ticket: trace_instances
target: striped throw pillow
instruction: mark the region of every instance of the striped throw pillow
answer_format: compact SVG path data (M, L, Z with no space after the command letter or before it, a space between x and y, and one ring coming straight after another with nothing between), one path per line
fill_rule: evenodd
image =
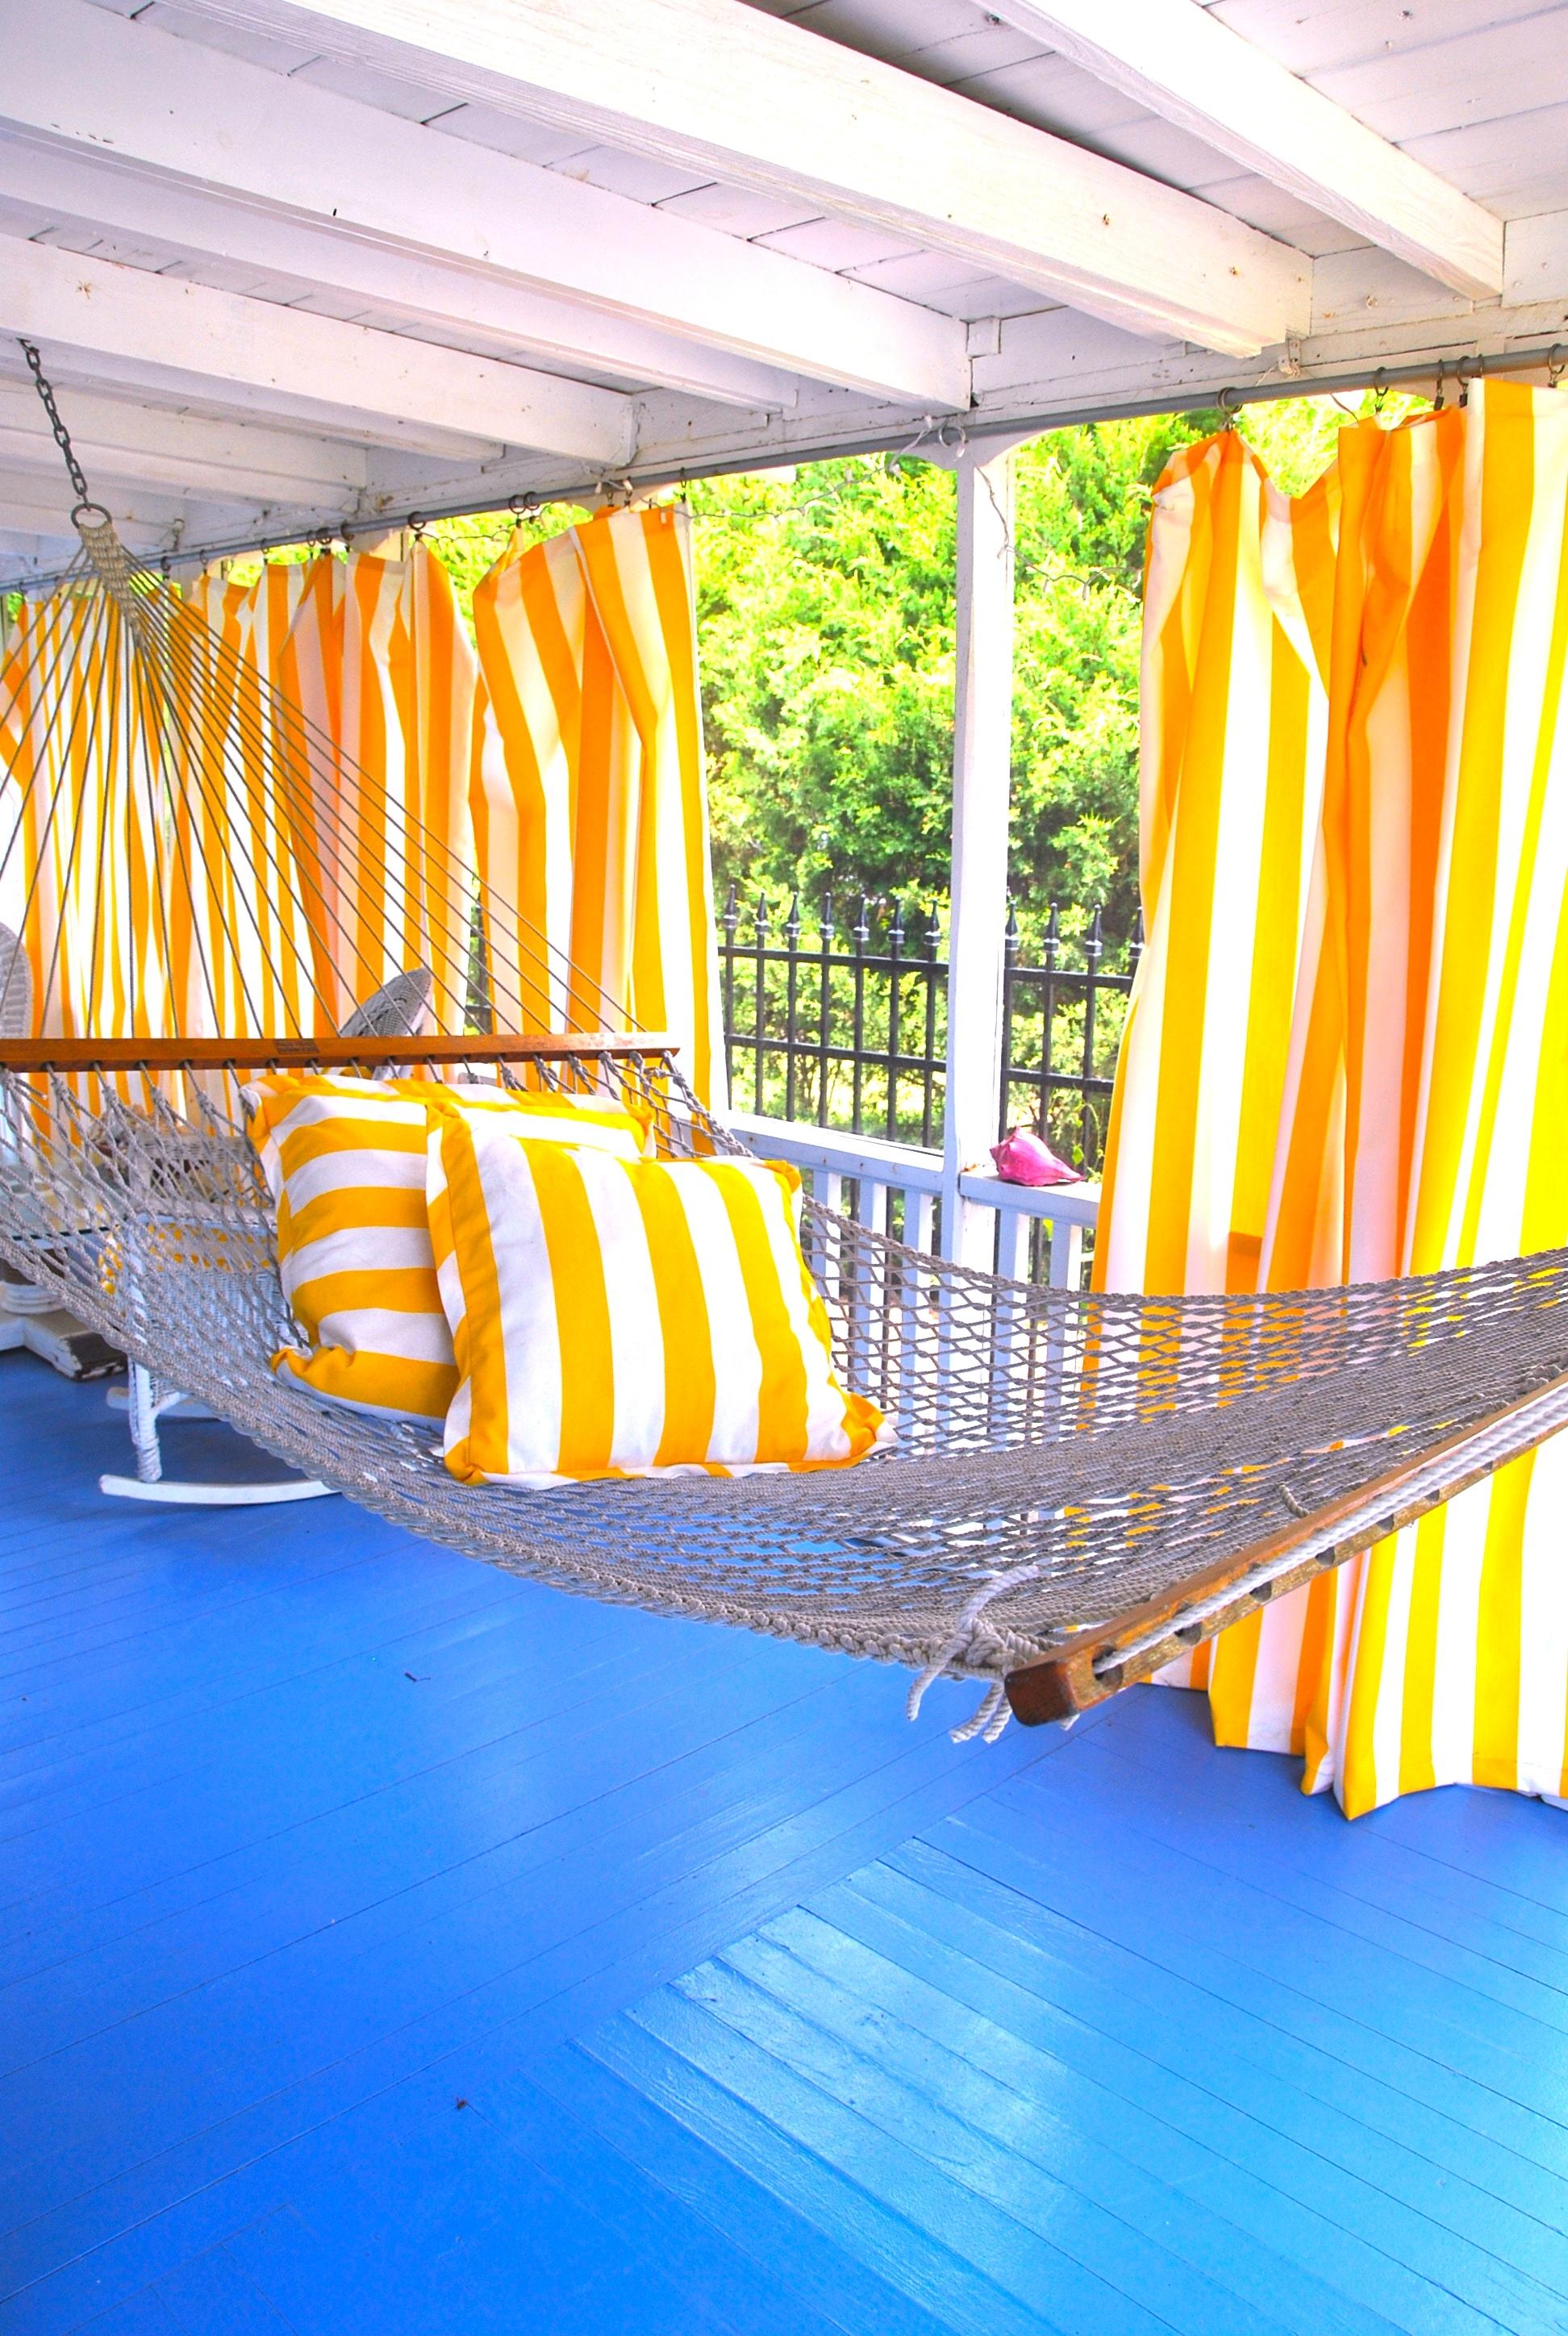
M892 1437L876 1406L842 1387L832 1366L830 1322L799 1248L799 1175L784 1165L750 1161L642 1162L534 1141L519 1127L449 1119L431 1135L428 1207L461 1381L446 1419L445 1462L459 1479L539 1488L592 1478L700 1471L718 1475L846 1465Z
M538 1141L605 1146L635 1161L646 1147L647 1123L642 1115L586 1101L423 1080L378 1081L278 1073L246 1090L250 1132L276 1208L280 1280L307 1350L283 1348L272 1368L325 1399L440 1424L455 1390L458 1375L437 1281L425 1202L428 1127L449 1118L525 1124Z

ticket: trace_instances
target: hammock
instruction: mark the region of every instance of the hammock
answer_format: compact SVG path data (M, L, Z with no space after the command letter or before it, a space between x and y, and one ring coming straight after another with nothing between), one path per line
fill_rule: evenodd
M987 1683L967 1733L1064 1718L1155 1669L1250 1610L1364 1549L1568 1423L1568 1251L1367 1287L1232 1298L1132 1298L1021 1286L911 1250L807 1199L803 1239L833 1319L838 1368L896 1425L897 1450L843 1473L589 1484L546 1494L459 1485L424 1428L321 1404L273 1377L268 1358L297 1338L278 1284L271 1209L239 1116L238 1083L261 1066L465 1068L526 1085L641 1100L665 1157L741 1152L694 1098L665 1039L636 1029L508 905L393 806L153 575L133 567L102 513L78 510L83 552L63 588L70 625L38 626L0 678L0 744L32 909L41 870L111 850L65 774L93 754L129 759L125 786L149 806L152 885L196 974L151 998L131 983L131 1037L0 1039L0 1255L139 1360L290 1465L422 1535L565 1589L912 1666L911 1706L940 1674ZM434 975L430 1036L336 1032L345 988L365 998L394 971L340 906L365 881L365 836L386 833L394 808L404 854L384 922ZM260 852L233 807L263 784L278 820ZM58 966L34 965L38 1019L48 1021ZM69 704L77 730L66 751L44 717ZM63 690L49 659L70 658L92 689ZM226 996L255 1016L237 1033L216 1018Z

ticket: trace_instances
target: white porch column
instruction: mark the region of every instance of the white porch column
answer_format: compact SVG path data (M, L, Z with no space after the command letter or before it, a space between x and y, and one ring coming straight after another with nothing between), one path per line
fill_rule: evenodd
M959 1196L959 1173L986 1160L997 1137L1007 892L1014 619L1013 475L1011 449L988 456L966 446L958 460L957 649L946 1093L942 1195L942 1253L953 1260L991 1270L995 1213Z

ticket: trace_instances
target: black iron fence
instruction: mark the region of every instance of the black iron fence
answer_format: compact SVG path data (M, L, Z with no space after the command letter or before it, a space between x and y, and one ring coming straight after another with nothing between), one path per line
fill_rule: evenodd
M930 1146L940 1143L945 1078L947 963L940 910L908 912L896 901L882 912L862 897L841 927L830 896L809 930L796 900L780 916L763 899L744 913L732 885L721 920L720 958L731 1095L739 1109ZM1105 932L1101 912L1063 914L1053 908L1032 962L1027 962L1015 914L1008 912L1004 995L1003 1076L998 1107L998 1134L1013 1124L1031 1125L1090 1174L1102 1164L1107 1111L1127 998L1142 946L1141 930L1118 941Z

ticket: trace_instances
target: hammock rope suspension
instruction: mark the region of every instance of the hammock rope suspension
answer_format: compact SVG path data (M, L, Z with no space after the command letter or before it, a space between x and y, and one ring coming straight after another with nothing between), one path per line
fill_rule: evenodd
M741 1151L686 1086L677 1059L346 756L160 577L131 560L75 469L82 553L57 599L17 626L0 671L0 881L20 854L35 1035L0 1037L0 1256L141 1363L294 1466L407 1527L502 1567L601 1598L715 1620L911 1667L911 1710L939 1676L972 1676L986 1690L964 1734L1066 1717L1164 1664L1241 1615L1355 1553L1568 1424L1568 1251L1361 1288L1197 1299L1090 1294L1013 1283L908 1248L807 1199L803 1239L833 1325L837 1367L896 1426L897 1450L842 1473L588 1484L545 1494L456 1484L424 1427L319 1403L271 1373L271 1355L298 1340L279 1286L271 1210L239 1118L239 1076L266 1065L424 1066L647 1104L666 1157ZM390 976L432 968L429 1036L376 1036L348 1018ZM70 934L71 965L124 999L119 1038L76 1027L65 959L68 897L93 900ZM110 877L129 850L151 907L145 931L129 934ZM63 453L70 443L30 352Z

